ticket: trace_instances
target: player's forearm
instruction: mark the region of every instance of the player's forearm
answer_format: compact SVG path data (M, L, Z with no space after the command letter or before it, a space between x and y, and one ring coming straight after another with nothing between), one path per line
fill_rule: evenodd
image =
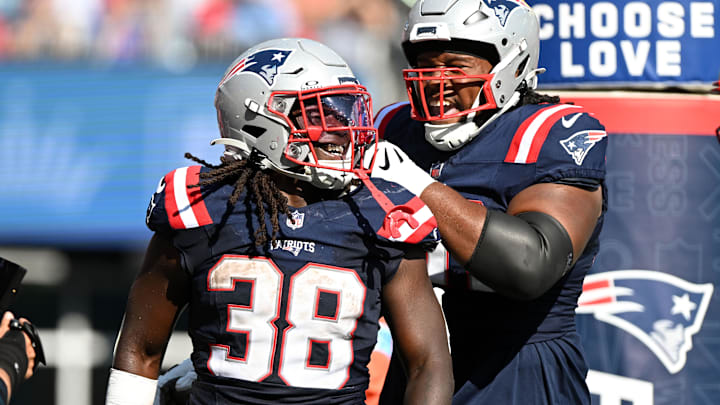
M434 362L430 361L421 367L408 369L408 380L404 400L404 404L409 405L439 405L450 404L452 399L454 384L452 370L449 362Z
M127 334L122 333L119 340L112 366L113 368L148 378L157 379L162 361L162 350L153 347L139 346L127 341L132 339L132 337L126 339Z
M435 183L425 189L420 197L435 215L443 242L455 259L461 263L468 272L500 294L510 297L524 300L537 298L548 290L568 269L573 260L573 244L565 228L552 216L535 211L522 212L515 216L499 211L488 211L485 207L467 200L449 187Z
M162 352L140 343L142 339L138 339L130 334L131 330L124 327L119 339L108 382L105 405L151 405L154 399L162 356Z
M440 182L436 182L427 187L420 196L424 203L430 208L438 223L438 228L444 244L452 254L455 259L462 263L466 263L472 255L482 231L487 210L483 205L468 200L456 191Z
M142 269L136 278L131 288L113 363L114 368L145 377L156 379L166 347L175 323L182 310L189 300L189 277L179 265L179 252L175 249L167 235L155 234L150 242Z

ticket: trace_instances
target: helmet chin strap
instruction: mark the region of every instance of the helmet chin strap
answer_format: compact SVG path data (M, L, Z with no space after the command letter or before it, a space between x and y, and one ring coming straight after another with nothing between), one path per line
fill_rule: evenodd
M256 164L262 169L270 169L292 178L307 182L319 188L326 189L342 190L347 188L354 176L352 172L341 172L342 174L338 175L339 171L328 168L321 168L305 166L302 171L298 173L283 169L274 165L268 158L264 158ZM246 155L251 155L250 149L246 143L240 140L229 138L220 138L211 141L211 145L222 144L226 146L226 150L224 155L240 160ZM341 160L321 160L317 162L329 167L348 168L353 164L348 158Z
M465 121L461 122L446 124L439 124L425 123L425 139L437 149L443 151L449 151L457 149L476 136L479 131L473 119L476 114L476 110L467 115ZM471 109L478 107L480 101L481 93L479 92L474 101Z
M306 166L305 172L311 176L310 183L320 188L338 190L345 189L350 183L354 176L352 172L343 172L339 170L334 170L330 168L314 167ZM338 169L349 168L352 163L348 160L345 159L341 160L320 160L317 162L328 167L337 167Z
M425 123L425 139L437 149L443 151L451 151L460 147L477 135L478 128L474 121L469 121L447 124L437 124Z
M443 151L451 151L459 148L473 139L488 125L505 112L517 104L520 99L520 92L515 91L506 104L479 126L474 121L475 112L468 114L466 120L462 122L447 124L437 124L425 123L425 139L437 149ZM479 94L471 108L475 108L479 103L480 94Z

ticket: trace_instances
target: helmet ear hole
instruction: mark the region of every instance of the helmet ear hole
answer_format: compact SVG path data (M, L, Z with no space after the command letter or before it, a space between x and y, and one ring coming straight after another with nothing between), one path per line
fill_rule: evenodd
M515 73L515 77L517 77L521 76L524 72L526 68L527 64L529 60L529 56L528 54L518 66Z
M243 132L247 133L256 138L258 138L263 135L266 131L266 129L258 126L250 125L245 125L241 128Z

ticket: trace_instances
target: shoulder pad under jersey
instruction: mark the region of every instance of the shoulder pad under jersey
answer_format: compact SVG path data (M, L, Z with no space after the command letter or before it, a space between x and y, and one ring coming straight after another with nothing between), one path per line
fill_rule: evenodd
M505 159L505 163L536 164L538 178L558 179L565 177L585 177L603 179L605 175L605 153L607 145L607 134L604 127L592 114L580 106L565 104L543 104L524 106L528 110L532 109L529 116L522 121L514 135Z
M378 131L378 139L387 139L388 125L395 119L404 121L408 120L413 121L410 117L410 104L407 102L399 102L388 105L380 109L377 113L374 122L375 127Z
M201 187L189 187L198 184L201 166L196 165L175 169L162 177L155 192L152 196L147 212L146 223L149 228L154 231L165 231L195 228L213 223L211 216L203 200Z

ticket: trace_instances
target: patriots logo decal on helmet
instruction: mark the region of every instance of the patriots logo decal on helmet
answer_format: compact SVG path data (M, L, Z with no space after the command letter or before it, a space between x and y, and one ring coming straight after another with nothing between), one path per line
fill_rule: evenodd
M573 159L575 163L579 166L581 165L590 149L598 142L607 136L607 132L600 130L587 130L578 132L565 139L560 141L560 143L565 150Z
M507 0L486 0L489 7L493 8L494 12L496 16L499 20L501 25L505 26L508 16L512 10L520 5L517 1Z
M250 55L240 61L231 68L223 78L220 83L221 85L232 77L237 73L246 72L257 74L264 79L269 86L273 85L278 72L278 68L284 64L293 50L271 49L265 49Z
M677 373L685 366L687 353L692 347L692 336L700 330L713 292L713 284L694 284L669 274L656 271L640 270L622 270L600 273L586 276L576 312L580 314L592 314L598 320L614 325L631 334L647 346L658 358L670 373Z

